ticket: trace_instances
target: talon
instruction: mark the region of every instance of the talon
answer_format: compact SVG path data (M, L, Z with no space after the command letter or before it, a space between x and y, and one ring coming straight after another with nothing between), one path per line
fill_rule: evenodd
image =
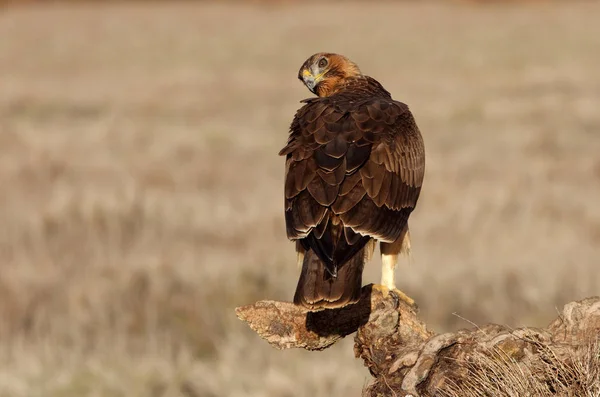
M415 301L403 292L400 290L395 288L394 291L398 298L410 306L416 308L417 306Z
M373 284L373 285L372 289L380 292L384 298L387 298L389 296L390 290L387 286L379 284Z
M379 284L373 284L372 290L377 291L381 293L384 299L388 298L390 293L393 292L398 298L400 300L409 306L415 309L418 309L418 306L414 300L407 295L402 291L394 287L389 289L387 286Z

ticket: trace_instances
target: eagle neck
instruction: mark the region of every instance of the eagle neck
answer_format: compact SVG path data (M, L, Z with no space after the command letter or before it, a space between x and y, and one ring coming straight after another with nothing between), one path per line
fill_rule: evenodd
M391 94L375 79L369 76L361 75L362 76L351 77L346 79L333 91L331 95L342 95L346 97L357 97L355 98L378 96L389 98L391 99Z

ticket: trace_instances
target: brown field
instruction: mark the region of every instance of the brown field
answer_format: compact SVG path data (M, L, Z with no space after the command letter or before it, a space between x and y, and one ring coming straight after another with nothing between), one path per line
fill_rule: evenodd
M183 3L15 7L0 10L0 397L164 396L211 397L359 396L370 375L353 356L351 338L325 352L275 351L235 318L233 307L262 299L291 299L298 275L293 247L285 238L282 191L283 159L277 156L296 108L310 93L295 79L299 65L312 53L324 50L346 54L411 108L424 135L428 155L426 180L418 208L411 219L414 261L400 263L397 284L420 304L422 315L437 332L471 326L453 312L475 323L497 322L514 326L546 324L564 303L600 292L600 3L485 6L401 3L376 5L226 6ZM367 267L364 283L379 281L379 260Z

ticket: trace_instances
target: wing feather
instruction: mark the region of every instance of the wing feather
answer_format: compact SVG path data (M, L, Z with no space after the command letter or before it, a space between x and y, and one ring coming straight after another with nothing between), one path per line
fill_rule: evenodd
M411 113L405 104L392 100L388 93L374 80L367 78L366 83L328 97L311 99L297 112L290 128L291 133L287 144L279 153L286 156L285 194L286 202L286 227L289 239L301 239L307 247L312 247L322 260L328 263L338 260L345 260L371 237L387 242L392 242L399 237L419 197L425 169L425 157L422 137Z

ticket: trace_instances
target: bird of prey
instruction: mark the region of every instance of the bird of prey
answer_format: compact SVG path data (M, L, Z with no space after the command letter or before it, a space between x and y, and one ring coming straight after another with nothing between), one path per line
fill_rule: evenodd
M424 144L419 130L407 105L392 99L390 93L374 78L362 74L357 65L344 56L331 53L317 53L304 62L297 76L316 97L303 100L304 105L298 110L291 124L289 139L279 154L286 157L285 168L285 216L287 237L295 242L301 272L294 297L294 303L311 311L341 307L359 301L364 264L371 259L377 240L380 244L382 263L381 290L395 289L394 270L400 254L410 252L410 240L407 221L417 202L423 181L425 166Z

